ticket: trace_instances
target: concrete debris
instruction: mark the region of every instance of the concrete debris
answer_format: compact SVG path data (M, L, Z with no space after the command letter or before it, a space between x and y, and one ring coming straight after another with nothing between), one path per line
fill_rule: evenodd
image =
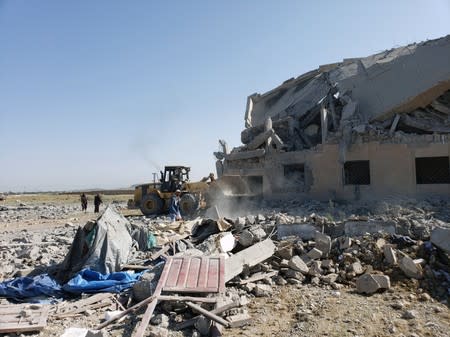
M447 229L450 218L449 205L441 200L434 202L412 202L406 206L396 206L388 204L376 204L371 208L366 204L349 204L341 205L334 201L323 203L312 201L306 202L294 200L277 203L263 202L253 213L238 217L239 213L232 215L235 222L222 217L215 220L198 218L194 224L203 223L202 240L192 234L196 226L173 224L166 218L128 217L131 227L144 227L157 238L158 245L147 251L138 250L139 245L133 244L127 268L149 269L133 287L131 301L152 302L167 256L217 255L225 256L225 270L226 291L216 299L211 297L161 296L153 317L149 317L150 325L145 332L152 336L171 336L174 324L183 329L191 329L185 335L212 335L214 319L234 328L253 322L245 307L255 310L252 297L267 297L266 301L283 307L279 297L279 287L310 291L318 289L328 296L344 298L343 293L356 288L356 292L369 295L390 288L393 281L393 300L406 300L395 295L398 283L417 288L412 294L424 304L435 300L445 301L450 284L445 250L431 227ZM72 226L63 226L50 232L41 233L29 231L5 233L0 242L0 257L8 263L1 265L0 272L2 277L16 275L27 267L32 273L33 257L56 264L65 259L60 247L68 248L77 229ZM300 299L304 309L293 308L302 323L311 320L321 307L305 307L311 302L311 296ZM184 302L196 299L204 302L201 307L188 305ZM82 311L84 315L92 315L97 303ZM107 308L109 315L117 311L121 316L127 309ZM127 320L116 322L123 326L130 324ZM220 228L218 224L221 219L228 225ZM409 309L409 305L404 304L399 310ZM275 235L279 238L276 242L269 238ZM195 312L205 311L210 317Z
M238 275L243 271L244 265L251 267L256 265L264 261L269 258L274 254L276 247L271 239L267 239L248 248L242 251L237 253L225 261L225 281L229 281L234 277Z
M361 293L372 294L376 292L381 289L390 289L390 282L389 277L384 275L379 275L365 274L356 279L356 284L357 292Z
M405 255L400 259L399 264L400 269L405 273L405 275L411 278L420 279L423 275L423 271L421 266L418 262L418 261L414 260L408 256Z
M415 198L439 196L447 198L449 190L435 185L450 184L450 173L448 166L448 147L450 143L450 35L441 38L391 49L367 57L346 59L336 63L324 65L290 80L263 94L256 93L248 96L245 114L245 128L241 133L242 146L232 149L228 155L217 157L221 164L223 176L239 175L245 178L264 177L264 187L260 193L266 196L294 196L306 199L312 198L325 201L330 199L355 200L374 200L396 196ZM440 167L436 172L428 167Z
M309 269L305 262L298 256L293 256L289 261L288 266L294 270L298 271L305 275L308 274L309 270Z
M381 221L349 221L345 223L345 234L349 236L361 236L367 233L372 234L382 232L390 234L395 234L396 232L395 223L391 221L387 222Z
M308 257L313 260L318 259L323 256L323 255L322 251L316 248L312 248L307 254Z
M388 264L392 265L396 265L397 263L397 256L396 252L393 247L389 245L385 245L383 248L384 256Z
M432 230L431 235L431 241L434 245L447 252L448 253L450 253L450 228L447 228L437 227Z

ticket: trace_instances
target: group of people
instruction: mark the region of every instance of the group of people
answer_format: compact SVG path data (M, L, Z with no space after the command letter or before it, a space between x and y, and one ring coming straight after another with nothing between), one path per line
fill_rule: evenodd
M103 202L99 194L97 193L94 197L94 213L98 213L99 211L100 204L104 203ZM81 203L82 212L83 210L86 214L88 202L87 195L86 197L85 193L82 193L80 197Z

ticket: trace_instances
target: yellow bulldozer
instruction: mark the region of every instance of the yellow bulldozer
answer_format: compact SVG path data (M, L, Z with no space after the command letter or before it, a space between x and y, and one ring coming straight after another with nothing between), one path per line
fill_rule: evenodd
M200 207L204 207L206 202L205 198L205 194L209 189L209 184L204 180L197 182L189 182L189 176L190 168L185 166L165 166L164 172L160 171L160 178L158 182L149 183L136 186L134 193L134 207L138 207L144 215L154 215L168 212L170 201L173 194L177 189L181 190L180 207L182 215L191 215Z
M209 207L228 197L243 197L255 195L248 181L239 176L223 176L219 179L215 179L212 173L198 182L190 182L189 177L190 167L182 166L165 166L164 171L160 171L160 180L135 186L134 199L129 202L129 208L139 208L144 215L153 215L162 214L167 212L170 204L170 200L174 192L178 189L181 191L180 206L181 215L191 215L201 208Z

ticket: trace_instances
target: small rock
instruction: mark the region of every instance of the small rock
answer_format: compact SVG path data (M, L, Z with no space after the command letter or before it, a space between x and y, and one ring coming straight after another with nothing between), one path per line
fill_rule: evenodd
M413 310L409 310L405 311L402 315L402 318L405 319L409 320L410 319L415 319L417 316L417 311Z
M422 268L420 264L416 264L413 259L406 255L400 259L399 266L401 270L405 273L405 275L411 278L419 279L422 278L422 274L423 274Z
M425 302L426 302L431 300L431 296L427 293L423 293L419 295L419 300Z
M306 275L308 273L309 269L305 262L298 256L293 256L289 261L288 266L294 270L299 271L304 274Z
M272 287L269 285L261 284L257 284L253 290L253 294L254 293L256 297L267 297L271 295L273 291Z
M322 255L322 251L318 250L320 249L314 248L310 250L307 254L308 257L314 260L317 259L319 259Z

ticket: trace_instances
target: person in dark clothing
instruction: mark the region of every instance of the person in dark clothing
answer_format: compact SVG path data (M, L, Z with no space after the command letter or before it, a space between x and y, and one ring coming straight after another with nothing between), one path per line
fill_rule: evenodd
M99 212L99 207L101 203L103 203L101 198L99 194L96 194L94 198L94 212L97 213Z
M87 205L88 201L86 196L85 193L82 193L80 197L81 201L81 203L82 211L86 212L87 210Z
M171 221L177 221L182 220L182 218L180 212L180 198L181 192L178 188L172 197L170 201L169 210L169 215L171 219Z

